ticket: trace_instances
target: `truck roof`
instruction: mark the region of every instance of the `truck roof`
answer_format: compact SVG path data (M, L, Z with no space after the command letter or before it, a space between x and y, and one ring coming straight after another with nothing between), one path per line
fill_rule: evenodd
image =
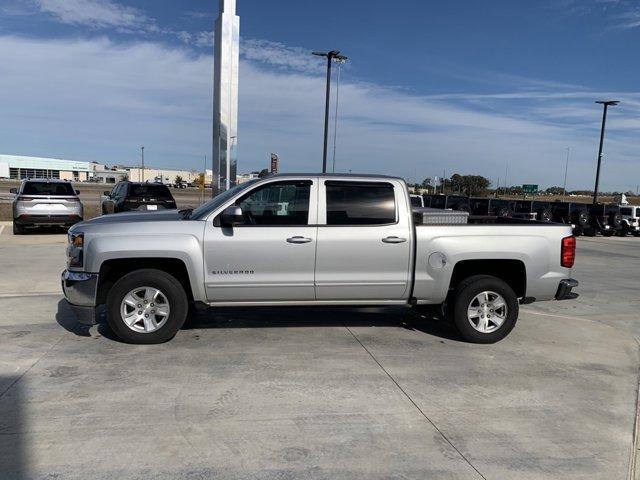
M338 178L352 179L361 178L381 179L398 180L404 181L404 179L400 177L384 175L372 174L341 173L311 173L307 172L305 173L282 173L274 174L262 178L276 178L299 177L305 177Z

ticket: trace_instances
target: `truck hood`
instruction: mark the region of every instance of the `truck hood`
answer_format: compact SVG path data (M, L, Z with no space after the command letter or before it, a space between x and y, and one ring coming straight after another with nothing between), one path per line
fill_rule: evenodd
M138 213L129 213L127 212L105 215L93 218L77 224L72 227L72 230L82 230L82 226L90 226L108 224L139 223L146 222L156 222L177 221L180 219L178 210L170 210L164 211Z

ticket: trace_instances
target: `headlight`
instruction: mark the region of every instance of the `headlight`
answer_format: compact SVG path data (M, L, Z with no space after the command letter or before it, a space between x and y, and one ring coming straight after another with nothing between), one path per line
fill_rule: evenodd
M70 267L83 267L83 257L84 235L83 233L68 233L68 240L69 244L67 248L67 265Z
M79 247L83 247L84 241L84 234L82 233L69 233L68 236L68 241L71 247L72 246Z

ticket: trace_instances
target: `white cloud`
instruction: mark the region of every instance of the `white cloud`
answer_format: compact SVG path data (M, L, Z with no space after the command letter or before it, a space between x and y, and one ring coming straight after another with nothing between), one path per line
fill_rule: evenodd
M155 29L155 23L138 10L109 0L33 0L35 4L41 11L52 15L59 21L67 24L84 25L96 28L112 27L126 29Z
M0 121L0 144L4 153L63 157L114 163L136 163L139 145L145 144L149 162L158 166L201 168L203 159L211 150L212 57L184 48L175 48L156 43L116 43L106 38L87 40L47 40L0 36L0 103L4 109ZM592 182L601 108L591 102L605 92L514 91L497 95L422 96L379 85L354 82L346 72L342 82L337 162L339 171L376 172L423 178L443 172L479 173L494 179L502 174L508 160L512 183L558 184L562 179L565 147L572 146L569 186L589 186ZM240 64L240 110L239 143L240 171L251 171L266 166L269 152L280 153L285 171L318 171L321 161L324 96L324 76L292 58L284 67L244 53ZM602 188L635 188L629 173L639 149L637 117L640 110L640 92L618 92L622 103L609 117Z
M318 57L312 56L311 51L298 47L290 47L278 42L274 42L266 40L252 39L247 39L243 38L241 44L241 54L248 60L258 62L284 70L292 70L301 72L312 73L322 72L324 68L324 63Z

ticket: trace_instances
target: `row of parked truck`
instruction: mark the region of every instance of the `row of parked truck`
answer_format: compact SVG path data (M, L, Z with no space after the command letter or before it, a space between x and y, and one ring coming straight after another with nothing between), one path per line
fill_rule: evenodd
M440 209L448 209L468 212L470 216L479 217L506 217L567 224L573 226L574 234L581 235L594 236L598 234L609 236L617 235L622 236L629 234L640 237L640 206L608 204L589 204L573 202L529 200L514 200L495 198L479 198L456 195L441 195L412 195L412 202L414 207L428 207Z

